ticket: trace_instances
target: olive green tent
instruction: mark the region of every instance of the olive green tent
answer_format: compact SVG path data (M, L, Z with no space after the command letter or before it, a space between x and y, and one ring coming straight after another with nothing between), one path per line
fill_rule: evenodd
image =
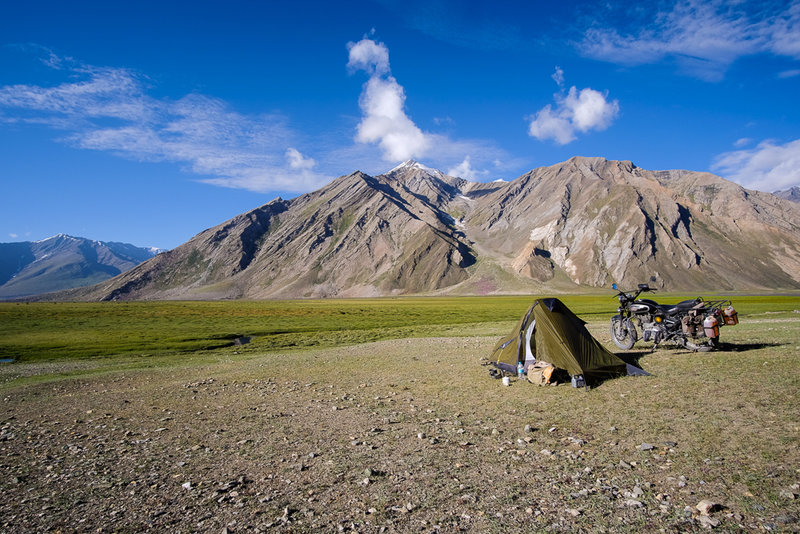
M518 364L522 363L526 369L538 360L552 364L554 367L565 370L573 377L582 375L587 381L597 381L616 376L631 375L646 375L647 373L635 366L628 364L602 346L586 329L585 322L578 317L558 299L552 298L537 299L509 335L499 341L492 352L491 363L504 371L515 372Z

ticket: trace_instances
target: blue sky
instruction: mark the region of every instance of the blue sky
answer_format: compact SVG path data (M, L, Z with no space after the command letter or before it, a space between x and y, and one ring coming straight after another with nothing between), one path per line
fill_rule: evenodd
M776 191L800 184L800 2L571 2L430 0L314 2L202 1L76 2L6 2L0 24L0 242L41 240L58 233L165 248L175 247L201 231L278 197L290 198L357 170L377 175L410 158L449 173L478 181L511 180L530 170L582 155L632 161L641 168L710 171L755 190Z

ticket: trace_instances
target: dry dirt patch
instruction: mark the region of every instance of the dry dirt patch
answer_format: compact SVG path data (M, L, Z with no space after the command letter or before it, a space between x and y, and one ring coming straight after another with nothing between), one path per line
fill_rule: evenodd
M588 392L565 386L540 388L519 382L505 388L479 364L497 339L493 337L394 340L333 349L244 356L225 351L199 365L107 373L4 388L0 440L3 500L0 506L0 525L4 532L83 531L139 532L144 530L185 532L332 531L385 532L432 531L692 531L716 526L726 530L798 530L798 418L796 378L785 376L764 392L758 373L728 373L723 384L712 379L718 367L740 367L748 352L695 355L670 349L642 356L641 363L654 377L613 379ZM761 357L776 371L795 369L788 356L767 352ZM695 507L702 499L718 504L706 516Z

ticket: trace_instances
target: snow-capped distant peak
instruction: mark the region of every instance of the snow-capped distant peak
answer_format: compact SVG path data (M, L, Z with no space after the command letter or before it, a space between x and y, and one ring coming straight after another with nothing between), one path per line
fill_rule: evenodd
M410 159L406 161L387 172L386 174L390 174L396 172L404 170L417 169L421 170L433 175L444 175L440 170L430 168L414 160Z
M60 239L78 240L78 238L62 233L60 233L55 235L38 241L34 241L34 243L42 243L53 240Z

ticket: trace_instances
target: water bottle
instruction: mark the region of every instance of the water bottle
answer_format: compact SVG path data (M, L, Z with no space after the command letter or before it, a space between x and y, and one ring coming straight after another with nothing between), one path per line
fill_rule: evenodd
M524 366L522 362L519 362L517 366L517 375L519 380L522 381L524 378Z

